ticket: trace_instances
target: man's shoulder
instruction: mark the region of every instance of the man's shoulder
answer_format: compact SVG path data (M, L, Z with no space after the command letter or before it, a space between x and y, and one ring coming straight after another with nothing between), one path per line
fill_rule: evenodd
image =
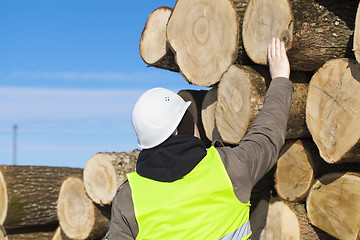
M124 204L125 203L130 200L131 201L132 201L131 196L131 189L128 180L127 180L123 182L117 190L113 202L120 203Z

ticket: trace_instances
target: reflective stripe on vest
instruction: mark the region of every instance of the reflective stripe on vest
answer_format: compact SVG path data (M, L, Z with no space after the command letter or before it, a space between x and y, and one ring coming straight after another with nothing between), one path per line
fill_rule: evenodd
M136 219L139 227L139 232L136 239L160 239L182 240L189 239L199 240L204 239L208 240L229 239L247 239L251 234L249 223L249 214L250 204L245 204L240 202L235 195L232 184L220 157L216 149L212 146L207 152L207 154L193 170L182 178L173 182L161 182L142 177L135 172L127 174L132 194Z

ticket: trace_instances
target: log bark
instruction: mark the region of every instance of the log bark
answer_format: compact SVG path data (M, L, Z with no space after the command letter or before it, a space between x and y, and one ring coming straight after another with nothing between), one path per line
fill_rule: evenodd
M132 172L135 170L136 162L137 158L140 152L136 150L131 152L112 152L98 153L91 157L86 163L83 173L83 179L87 195L88 195L93 202L101 205L106 204L111 204L116 192L119 187L126 179L126 173Z
M204 131L207 137L210 141L223 141L216 127L215 118L215 114L217 99L217 85L210 90L206 93L205 97L204 97L201 109L201 115Z
M359 3L356 15L355 23L354 38L353 45L353 49L355 56L356 59L359 64L360 62L360 5Z
M52 240L70 240L70 238L68 238L61 228L60 225L56 230L52 238Z
M355 173L331 173L325 175L318 179L311 189L307 198L306 206L308 212L308 216L312 224L325 231L336 238L343 239L359 239L360 235L360 175Z
M51 239L53 232L32 232L28 233L24 233L14 234L9 234L7 239L10 240L36 240L43 239L43 240L47 239Z
M211 147L211 142L207 136L204 129L201 113L202 105L204 98L208 91L204 90L182 90L178 92L178 95L182 97L185 101L191 101L192 103L189 107L188 109L193 117L194 121L198 128L200 135L201 140L204 142L207 147Z
M211 86L220 81L221 76L235 61L239 64L247 64L252 62L245 53L242 45L242 41L240 31L242 24L243 15L249 0L232 0L228 1L220 0L205 1L199 0L178 0L175 5L167 27L167 37L171 47L175 54L175 58L177 63L180 68L180 72L187 81L193 84L203 86Z
M44 231L46 232L32 232L13 234L8 234L8 240L39 240L39 239L43 240L47 239L51 239L53 232L48 232ZM69 238L68 240L70 240Z
M72 239L98 239L104 236L109 227L110 211L110 206L103 207L94 204L86 194L83 182L80 178L73 177L69 177L62 184L58 199L57 210L59 223L66 236Z
M360 103L360 98L358 97L360 93L360 65L355 60L347 59L337 59L328 61L324 66L317 71L311 80L309 87L306 112L306 122L310 132L315 142L319 149L321 157L328 163L353 162L360 161L360 119L359 115Z
M266 88L267 82L270 82L270 74L265 74L264 68L247 66L232 65L226 73L224 73L218 86L218 96L215 115L216 122L216 126L224 142L232 144L238 144L242 139L257 117L262 107L266 92ZM292 106L289 119L286 138L297 138L310 136L305 123L305 109L308 85L304 79L307 79L308 75L304 73L295 73L290 78L296 78L300 78L294 85L294 91L292 99Z
M274 1L258 0L250 0L244 16L243 28L242 33L244 46L248 55L255 63L262 64L267 64L267 47L272 37L278 37L286 43L286 48L289 49L288 56L292 70L309 71L314 71L321 67L326 61L336 58L354 57L352 50L352 42L356 10L358 3L357 1L341 1L333 0L329 1L315 0L278 0Z
M140 39L139 48L140 55L145 63L149 66L160 68L172 71L179 72L179 67L175 62L174 55L168 43L166 36L166 27L170 16L172 12L172 8L163 6L156 9L150 14L147 20Z
M56 224L45 225L41 225L26 227L21 228L7 229L7 235L9 240L26 240L51 239L52 236L54 232L58 225L58 223L54 223Z
M300 239L305 240L328 239L333 239L322 231L315 228L310 225L305 210L304 205L296 203L292 203L283 201L277 201L271 198L270 203L265 200L261 200L256 208L253 212L250 218L253 233L251 239L271 240L276 239Z
M37 166L10 166L2 165L0 168L0 223L7 229L55 223L57 223L56 204L61 185L65 178L71 175L82 176L82 169L78 168L57 167Z

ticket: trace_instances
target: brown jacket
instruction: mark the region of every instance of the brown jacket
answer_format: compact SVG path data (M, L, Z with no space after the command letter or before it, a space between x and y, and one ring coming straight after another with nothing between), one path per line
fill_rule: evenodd
M232 182L235 194L240 202L247 203L250 199L250 195L253 187L257 182L261 178L274 166L278 158L278 154L284 143L288 118L291 106L291 99L293 90L293 86L292 82L285 78L277 78L272 80L265 98L262 110L248 133L238 146L232 148L228 147L216 147ZM139 231L134 212L134 208L131 195L131 190L127 180L119 189L113 201L112 208L112 213L109 230L105 239L119 239L126 240L135 239Z

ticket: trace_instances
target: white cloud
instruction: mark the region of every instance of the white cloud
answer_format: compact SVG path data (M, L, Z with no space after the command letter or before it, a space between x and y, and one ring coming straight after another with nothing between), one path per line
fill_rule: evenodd
M0 87L0 120L23 119L55 119L62 120L90 118L104 118L118 116L122 114L127 113L131 110L137 99L143 91L139 90L92 90L58 89L32 88Z
M0 150L3 154L2 164L12 164L13 125L18 124L17 138L18 142L18 163L28 165L74 166L83 167L88 157L100 151L122 151L136 148L136 136L131 125L131 111L137 99L143 91L139 90L87 90L65 89L29 88L0 87Z
M126 74L119 72L104 72L100 73L96 72L48 72L39 71L35 72L13 72L8 76L11 78L26 78L49 79L54 79L54 78L58 79L73 80L73 79L82 80L101 79L106 80L120 80L132 78L133 78L142 74Z
M49 80L53 79L70 80L87 80L116 81L139 82L141 81L146 82L153 81L166 80L169 78L175 79L179 81L179 83L184 83L185 81L180 74L177 73L159 69L152 69L155 71L147 72L132 72L128 73L124 72L80 72L66 71L61 72L41 71L30 72L20 71L15 71L10 73L4 76L10 79L28 79Z

